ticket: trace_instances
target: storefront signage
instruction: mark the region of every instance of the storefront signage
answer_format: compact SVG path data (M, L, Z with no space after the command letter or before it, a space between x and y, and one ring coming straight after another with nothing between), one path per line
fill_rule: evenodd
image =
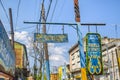
M103 70L102 62L102 58L101 45L101 36L97 33L88 33L86 36L86 61L87 71L91 74L101 74Z
M68 38L67 34L43 34L35 33L34 36L34 40L41 43L57 43L64 42L68 42Z

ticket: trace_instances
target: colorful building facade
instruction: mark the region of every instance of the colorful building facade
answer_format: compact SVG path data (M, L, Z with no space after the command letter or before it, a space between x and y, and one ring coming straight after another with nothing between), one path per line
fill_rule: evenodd
M6 79L11 80L13 80L15 72L15 54L10 43L10 41L8 37L7 32L5 30L3 25L1 21L0 22L0 78L4 80L4 79L8 80Z
M27 68L29 66L27 54L26 46L25 45L18 42L14 42L14 47L16 58L16 75L17 73L16 78L19 79L17 78L26 79L27 77L28 75L29 77L29 72Z
M101 45L102 43L102 55L103 69L103 73L100 75L93 75L95 76L89 75L88 76L89 79L89 76L93 76L90 78L93 78L95 80L119 80L120 78L120 39L110 38L104 37L103 39L102 37L101 43L102 41ZM74 46L70 48L69 52L70 60L70 65L71 79L74 80L80 80L81 78L81 69L79 61L80 61L78 57L80 57L79 54L78 44L75 44ZM86 53L86 45L85 41L86 42L84 38L84 50Z

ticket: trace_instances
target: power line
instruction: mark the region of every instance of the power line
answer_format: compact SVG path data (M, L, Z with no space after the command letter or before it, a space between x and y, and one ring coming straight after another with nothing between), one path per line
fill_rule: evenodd
M17 10L16 22L16 24L15 28L16 30L17 23L18 21L19 9L21 1L22 0L19 0Z
M52 21L54 14L57 4L58 0L56 0L56 1L53 11L52 16L50 20L52 23Z
M9 18L7 14L7 12L3 4L2 0L0 0L0 3L3 9L8 20L9 23Z
M59 11L60 11L58 17L59 20L59 16L60 17L62 13L61 13L63 10L64 6L66 2L66 0L62 3L62 5Z
M56 1L53 11L50 21L51 23L54 15L54 14L57 4L58 0L56 0ZM48 31L46 32L48 32L50 28L50 24L48 27Z
M25 27L21 28L16 29L16 31L18 31L28 29L35 27L36 26L29 26L27 27L23 28Z
M48 17L51 6L52 0L50 0L49 8L48 9L46 17L46 21L47 21L47 17Z

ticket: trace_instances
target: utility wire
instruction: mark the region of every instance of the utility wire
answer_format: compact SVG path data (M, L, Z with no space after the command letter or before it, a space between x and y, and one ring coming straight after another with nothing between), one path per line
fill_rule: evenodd
M27 26L29 27L25 27L16 29L16 31L18 31L28 29L35 27L36 26Z
M66 0L62 3L62 5L59 11L60 11L58 16L58 20L59 19L62 13L60 12L63 12L63 9L66 2Z
M50 21L51 23L54 15L54 14L57 4L58 0L56 0L56 1L53 11ZM50 24L48 27L48 31L46 32L48 32L50 28Z
M48 9L46 17L46 22L49 14L49 13L51 6L52 0L50 0L49 8Z
M17 10L16 22L15 31L16 29L16 28L18 20L19 15L19 11L21 0L19 0Z
M9 16L8 18L7 12L3 4L2 0L0 0L0 3L4 11L9 23L10 23L9 20Z
M53 11L52 16L50 20L52 23L53 15L54 17L54 12L55 12L58 0L56 0L56 1Z

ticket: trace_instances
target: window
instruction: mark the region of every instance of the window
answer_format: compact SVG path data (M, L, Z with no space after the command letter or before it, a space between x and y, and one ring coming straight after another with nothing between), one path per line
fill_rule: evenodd
M74 65L75 65L75 63L71 64Z
M80 61L77 61L77 63L80 63Z
M73 61L75 58L75 56L73 56L72 59Z

